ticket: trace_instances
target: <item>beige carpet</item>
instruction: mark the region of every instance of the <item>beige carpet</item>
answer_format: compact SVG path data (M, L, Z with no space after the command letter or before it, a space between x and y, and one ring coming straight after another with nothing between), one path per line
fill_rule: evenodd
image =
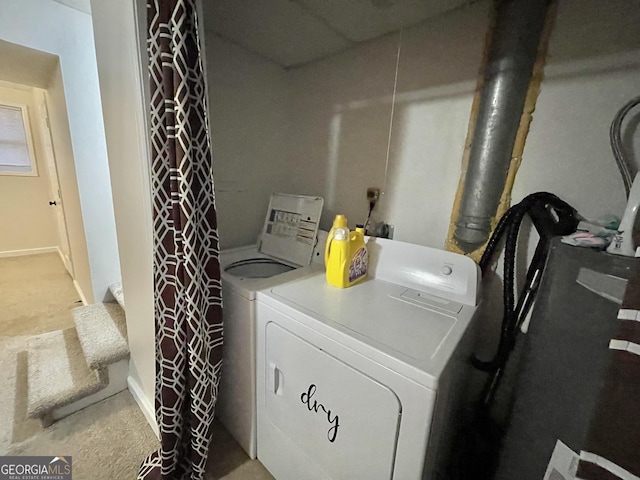
M104 388L109 384L109 378L105 368L92 370L87 366L81 345L75 328L70 328L63 331L55 331L30 337L27 342L28 348L28 416L32 418L38 418L55 408L70 404Z
M81 305L80 299L73 285L73 281L66 271L57 252L38 255L0 258L0 307L2 311L0 326L0 335L7 336L33 335L56 330L64 330L74 325L69 309Z
M27 359L26 348L28 337L22 337L0 337L0 391L0 455L5 455L12 443L21 441L32 436L43 429L39 421L27 419Z
M93 405L60 420L45 430L18 444L12 445L6 454L10 455L52 455L73 457L73 479L78 480L92 480L135 479L140 462L158 446L158 442L135 402L127 390Z
M79 480L135 479L138 467L143 458L158 447L158 441L129 392L125 391L82 410L60 420L44 430L39 421L27 419L27 361L26 348L29 337L0 337L0 399L0 455L73 455L74 479ZM205 480L274 480L258 460L250 460L228 432L216 420Z
M0 455L72 455L75 480L135 480L141 460L158 448L158 441L129 392L125 391L73 414L43 429L39 421L27 419L27 344L31 336L58 330L66 330L73 325L70 309L79 305L76 291L57 254L45 254L37 256L0 258ZM250 460L225 429L216 422L205 480L274 480L258 460Z
M0 387L0 455L6 454L12 443L19 443L43 431L39 421L27 419L27 400L28 396L27 375L28 362L27 357L27 342L32 335L67 329L73 326L73 322L70 309L74 307L79 298L71 279L57 253L29 256L0 258Z
M129 392L124 391L65 418L21 443L12 445L6 455L53 455L73 457L73 479L78 480L135 480L139 465L146 456L158 448L158 442ZM216 421L209 460L205 480L275 480L257 460L251 461L224 428Z
M90 368L97 369L129 357L129 349L127 338L125 312L118 303L100 303L74 308L72 314L85 357L86 363Z

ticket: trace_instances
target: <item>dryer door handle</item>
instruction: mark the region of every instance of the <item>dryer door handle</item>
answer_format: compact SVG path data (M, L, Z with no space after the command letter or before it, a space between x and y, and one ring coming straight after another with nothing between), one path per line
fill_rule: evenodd
M275 394L280 396L283 395L284 381L284 376L280 370L275 363L271 362L270 361L269 366L270 385L272 386L272 392Z

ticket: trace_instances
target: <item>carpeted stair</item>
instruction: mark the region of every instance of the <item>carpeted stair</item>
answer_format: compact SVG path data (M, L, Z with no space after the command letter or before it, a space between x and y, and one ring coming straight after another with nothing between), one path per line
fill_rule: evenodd
M117 301L112 303L101 303L74 308L72 312L75 328L50 332L32 337L28 343L28 417L41 419L46 427L56 420L126 389L129 349L128 347L123 299L121 284L114 284L110 288L112 294Z
M125 304L124 295L121 283L115 283L111 285L110 284L109 289L110 291L117 303L118 303L124 312L125 309Z
M78 336L89 369L99 369L123 359L128 358L129 350L126 338L126 327L124 311L117 303L101 303L77 308L72 310Z

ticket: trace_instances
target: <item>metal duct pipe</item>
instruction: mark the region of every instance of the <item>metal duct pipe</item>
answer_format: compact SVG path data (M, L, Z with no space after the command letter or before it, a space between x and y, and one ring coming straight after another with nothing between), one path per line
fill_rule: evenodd
M548 0L496 0L496 21L483 75L483 88L480 95L477 117L472 140L459 213L455 226L454 238L460 249L466 253L474 252L488 240L501 196L504 189L517 133L534 65L536 60L538 47L545 22Z

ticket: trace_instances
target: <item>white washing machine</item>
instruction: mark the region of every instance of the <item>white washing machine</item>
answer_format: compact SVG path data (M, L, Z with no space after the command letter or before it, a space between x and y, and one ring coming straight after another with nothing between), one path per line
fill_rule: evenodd
M366 281L344 290L327 285L323 272L257 293L257 366L258 458L277 480L442 479L454 435L460 426L457 421L465 389L469 355L473 344L473 322L479 296L480 270L471 259L452 253L395 241L371 238L368 242L370 258L370 276Z
M322 270L326 232L317 231L324 200L320 197L283 194L274 194L271 198L264 225L258 244L221 251L222 287L224 326L223 368L216 408L216 416L251 458L256 458L256 428L255 307L256 291L284 283ZM314 250L316 244L321 244L321 248ZM318 260L312 262L313 253Z

